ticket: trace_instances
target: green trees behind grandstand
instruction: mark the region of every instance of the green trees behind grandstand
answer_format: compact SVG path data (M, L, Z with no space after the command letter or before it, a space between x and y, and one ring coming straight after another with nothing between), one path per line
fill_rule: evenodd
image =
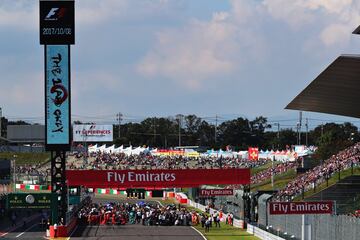
M201 118L195 115L182 116L180 117L158 117L147 118L140 122L130 122L121 124L120 129L121 136L119 137L118 125L114 124L114 143L135 146L148 146L162 148L174 147L179 145L179 134L182 146L203 146L206 148L225 149L228 145L233 150L246 150L250 146L258 147L261 149L284 149L289 146L298 144L298 134L296 130L296 126L292 126L287 123L281 123L269 122L265 116L259 116L252 120L246 118L240 117L236 119L226 120L221 117L207 117ZM350 123L336 124L338 123L328 123L323 125L319 125L308 132L307 138L308 145L315 145L319 147L317 159L326 159L333 154L359 140L359 133L357 127ZM306 144L306 139L305 128L303 125L301 137L301 144ZM30 124L23 121L13 122L4 119L3 123L12 124ZM82 124L78 120L76 124Z
M316 159L320 160L327 159L331 156L348 147L359 141L359 135L357 127L349 123L339 124L333 123L329 123L322 126L320 126L314 129L314 134L313 134L316 139L316 144L318 147L316 154Z

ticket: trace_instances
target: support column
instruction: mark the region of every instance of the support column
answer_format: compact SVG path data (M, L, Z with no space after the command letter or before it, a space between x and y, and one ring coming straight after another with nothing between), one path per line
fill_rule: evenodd
M311 224L309 222L309 216L305 214L302 214L302 228L301 239L304 240L311 240Z
M52 195L52 224L59 223L63 218L63 223L66 224L67 200L67 196L66 173L66 151L51 151L51 183L52 189L51 187Z

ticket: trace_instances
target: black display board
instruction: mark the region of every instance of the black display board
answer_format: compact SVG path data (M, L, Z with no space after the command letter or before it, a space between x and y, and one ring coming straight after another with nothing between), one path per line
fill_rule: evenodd
M68 1L40 1L40 44L45 45L66 45L75 44L75 18L74 1L70 0Z

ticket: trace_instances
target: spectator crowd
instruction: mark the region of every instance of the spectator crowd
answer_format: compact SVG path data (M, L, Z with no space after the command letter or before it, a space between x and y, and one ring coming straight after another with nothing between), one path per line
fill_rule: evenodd
M321 164L308 171L305 173L298 176L288 183L285 188L279 191L276 197L278 199L285 199L290 200L299 195L304 191L312 188L330 178L335 173L358 165L360 158L360 143L358 143L342 151L337 154L332 156Z
M118 170L131 169L202 169L225 168L253 168L264 164L269 160L264 160L252 161L238 157L196 157L198 158L179 156L163 156L141 155L126 155L122 153L115 154L103 153L97 152L99 153L92 153L88 158L86 164L79 164L73 163L69 165L69 169L82 169L105 170L110 170L114 169ZM84 157L80 154L74 156L79 159Z

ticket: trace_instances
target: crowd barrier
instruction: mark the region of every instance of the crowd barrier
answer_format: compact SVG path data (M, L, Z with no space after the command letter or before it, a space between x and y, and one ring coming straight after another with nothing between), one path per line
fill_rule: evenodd
M72 232L77 225L77 219L75 216L70 222L68 225L61 226L57 226L57 228L56 233L53 225L51 225L49 229L50 237L50 238L61 237L69 237Z
M186 194L179 192L181 193L176 193L175 196L176 200L180 203L185 204L187 204L189 199L187 198Z
M126 193L126 189L115 189L107 188L105 189L101 188L97 188L94 192L98 193L96 194L114 195L122 195L126 196L127 195ZM145 196L148 197L152 197L152 191L145 191Z
M254 235L254 236L258 237L263 240L285 240L285 239L270 233L259 228L250 224L247 224L247 232Z
M16 189L25 190L33 190L37 191L42 190L51 190L51 186L49 185L45 185L29 184L31 185L23 184L16 184Z

